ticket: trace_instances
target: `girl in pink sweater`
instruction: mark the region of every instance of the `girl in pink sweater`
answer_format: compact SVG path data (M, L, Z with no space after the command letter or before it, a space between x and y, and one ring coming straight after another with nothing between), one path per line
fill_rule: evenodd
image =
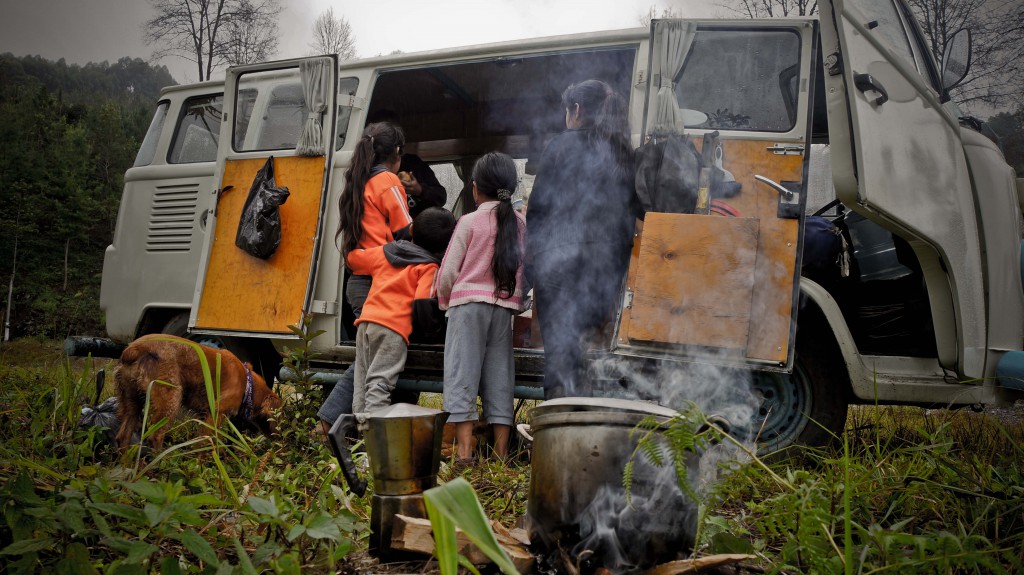
M514 359L512 341L512 316L526 310L523 258L526 228L525 219L512 208L511 199L519 178L511 156L492 151L478 160L472 174L473 197L479 209L459 219L454 234L437 273L436 288L439 307L447 312L448 319L444 358L444 409L450 413L448 421L456 424L458 463L463 466L473 463L471 445L473 422L478 419L476 397L481 396L484 417L494 430L494 453L501 458L507 457L509 435L513 420Z

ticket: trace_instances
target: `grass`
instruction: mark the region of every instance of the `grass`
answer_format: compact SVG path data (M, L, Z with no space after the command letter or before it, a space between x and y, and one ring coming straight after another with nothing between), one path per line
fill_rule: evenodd
M354 498L342 484L333 456L311 434L320 391L299 386L289 394L280 422L281 437L274 440L226 432L213 439L194 440L198 421L173 422L162 457L119 457L100 433L76 428L81 405L93 401L95 371L113 366L105 361L68 363L57 344L37 339L0 344L0 572L163 573L280 573L389 572L365 555L371 497ZM769 573L1015 573L1024 571L1024 429L1020 419L1000 421L981 413L896 407L854 407L841 449L825 451L803 450L791 459L759 465L735 464L706 497L696 554L748 552L759 556L753 567ZM486 459L458 474L444 462L440 482L463 476L473 486L487 515L512 528L524 517L529 483L528 454L520 453L506 465ZM436 563L393 567L403 572L434 572ZM424 396L420 403L437 404L436 396Z

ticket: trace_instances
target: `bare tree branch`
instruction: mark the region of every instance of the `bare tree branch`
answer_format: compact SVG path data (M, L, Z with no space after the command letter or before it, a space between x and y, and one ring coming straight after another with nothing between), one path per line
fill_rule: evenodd
M320 14L313 24L311 48L316 54L337 54L340 60L347 60L356 57L355 39L350 25L343 16L335 16L332 6Z
M277 18L281 10L277 0L149 0L157 15L144 23L144 38L147 44L154 46L154 59L170 56L179 57L195 64L199 81L208 79L216 69L226 64L249 63L267 59L275 54L277 47Z

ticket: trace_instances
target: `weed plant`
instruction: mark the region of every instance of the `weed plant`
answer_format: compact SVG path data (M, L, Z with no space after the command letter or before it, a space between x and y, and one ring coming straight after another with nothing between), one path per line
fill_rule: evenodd
M102 367L112 374L113 362L57 360L59 348L45 341L2 343L0 362L0 573L330 573L388 569L363 559L371 496L353 497L343 485L333 455L312 434L320 390L307 379L280 389L286 401L279 422L280 438L240 435L226 425L216 435L197 434L202 424L194 420L172 422L164 454L118 454L101 431L77 428L81 405L92 402L95 371ZM745 551L759 556L754 568L769 573L876 573L1010 574L1024 571L1024 424L966 412L896 407L854 407L837 450L801 450L786 459L735 464L703 503L696 555ZM475 466L460 471L443 462L439 481L463 477L471 483L488 517L510 527L518 526L525 512L529 481L528 453L513 448L514 457L504 464L482 456ZM308 344L289 353L300 369L308 358ZM437 403L437 396L424 395L423 404ZM426 563L403 570L430 571ZM528 406L518 416L528 419Z
M702 527L701 553L746 552L760 555L767 573L859 573L1012 574L1024 572L1024 429L1018 422L1009 426L977 414L902 407L854 407L840 448L829 450L803 450L770 466L774 473L764 473L757 465L738 467L718 486Z

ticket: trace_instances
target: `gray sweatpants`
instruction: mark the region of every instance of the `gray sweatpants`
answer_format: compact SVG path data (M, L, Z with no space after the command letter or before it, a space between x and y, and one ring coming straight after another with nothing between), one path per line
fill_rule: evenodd
M444 409L450 413L447 421L453 423L477 420L476 397L481 396L484 417L489 424L513 425L514 421L514 360L512 338L512 310L485 303L468 303L449 308L444 355Z
M390 405L391 392L396 387L399 375L403 370L407 355L407 344L402 335L386 327L370 322L363 322L357 327L356 344L355 381L352 409L353 413L373 411Z

